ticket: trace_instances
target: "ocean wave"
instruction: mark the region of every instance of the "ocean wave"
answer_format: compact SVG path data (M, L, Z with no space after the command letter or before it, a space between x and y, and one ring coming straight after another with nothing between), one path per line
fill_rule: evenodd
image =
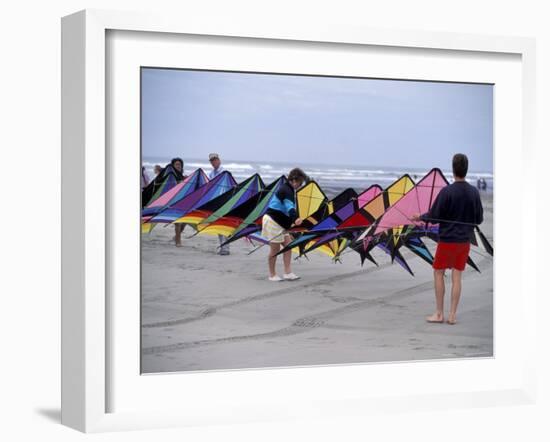
M163 167L167 164L160 162L149 162L145 161L141 164L147 168L153 169L155 165L159 165L162 167Z
M190 163L185 163L185 167L187 168L190 167L195 169L200 168L201 168L204 170L211 169L212 167L209 163L205 163L189 162Z
M244 164L238 163L222 163L222 167L226 170L253 170L255 169L252 165L243 163ZM209 163L195 162L189 162L185 163L185 167L197 168L201 168L205 170L209 170L213 167Z
M235 169L244 170L252 170L256 169L251 165L249 164L233 163L229 163L225 164L224 162L223 167L227 170Z
M324 182L336 182L340 181L353 182L359 182L363 181L370 182L391 182L396 181L396 177L389 176L385 177L379 177L375 178L371 177L366 177L357 176L353 177L328 177L330 178L325 177L321 177L315 181Z
M481 173L476 172L472 172L467 175L471 177L482 178L487 178L492 179L494 178L493 174L489 173L479 172Z
M384 169L377 167L360 167L356 168L343 166L325 166L317 164L311 166L303 165L302 169L312 178L324 186L339 186L360 187L371 184L378 183L384 187L407 174L417 181L427 174L432 168L419 169L393 168ZM271 164L266 161L261 162L245 161L230 161L221 164L225 170L231 172L235 179L240 182L248 178L254 173L258 173L266 184L270 183L282 175L286 175L291 167L280 163ZM207 174L211 169L211 165L206 161L191 158L185 161L184 169L186 176L201 167ZM157 163L163 167L171 161L165 158L145 157L142 163L151 179L154 175L153 168ZM493 185L493 174L489 172L470 172L466 180L475 186L478 178L485 178L491 188ZM444 174L449 182L453 182L452 172L445 169Z
M362 169L338 168L329 168L325 169L317 168L313 168L309 170L326 172L335 173L344 173L363 174L370 175L372 174L376 175L381 174L394 173L391 171L378 170Z

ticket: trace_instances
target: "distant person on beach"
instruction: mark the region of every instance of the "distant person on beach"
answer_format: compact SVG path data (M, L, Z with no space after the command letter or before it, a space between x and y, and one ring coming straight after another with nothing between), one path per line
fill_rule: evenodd
M143 190L149 183L149 179L148 175L144 166L142 166L141 175L141 189Z
M184 163L182 159L178 157L172 159L170 164L164 169L164 173L171 167L174 174L177 182L183 181L186 177L184 174ZM186 225L182 223L175 223L175 236L174 238L176 247L181 247L182 245L181 239L181 235Z
M288 178L288 182L283 183L275 195L270 202L267 210L262 220L262 236L269 240L270 250L268 259L269 281L275 282L285 280L295 280L300 278L291 271L291 250L287 251L283 255L284 271L283 278L277 275L276 268L277 253L284 247L290 243L291 239L290 235L285 231L294 226L298 226L302 223L301 219L297 217L295 201L295 191L303 185L307 180L306 174L300 168L294 168L289 173Z
M208 174L209 181L213 179L225 170L221 165L221 161L219 155L216 153L209 153L209 161L213 169ZM230 255L230 249L229 244L222 245L227 239L227 237L223 235L218 235L220 247L218 254L224 256Z
M155 165L153 170L155 175L156 176L157 176L161 173L162 169L162 168L159 164Z
M413 220L439 224L439 239L433 264L436 305L436 312L425 319L431 323L442 323L444 319L444 303L445 283L444 279L445 269L450 268L452 273L451 304L447 323L456 324L456 314L461 294L462 274L468 259L470 248L470 239L475 225L483 223L483 211L479 191L465 180L468 169L468 157L463 154L455 154L452 163L454 182L441 190L431 208L427 213L414 215Z
M487 184L485 179L483 178L478 178L477 181L477 186L478 190L486 190L487 188Z

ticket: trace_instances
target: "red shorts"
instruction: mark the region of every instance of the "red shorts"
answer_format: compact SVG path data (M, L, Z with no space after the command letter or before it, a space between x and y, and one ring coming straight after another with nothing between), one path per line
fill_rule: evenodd
M437 248L432 268L438 270L450 268L459 270L460 271L464 271L466 263L468 259L470 248L470 243L451 243L439 242Z

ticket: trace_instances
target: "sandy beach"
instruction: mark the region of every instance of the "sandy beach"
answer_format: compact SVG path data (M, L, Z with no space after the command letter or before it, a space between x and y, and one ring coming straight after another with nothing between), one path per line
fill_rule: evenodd
M267 246L247 255L255 247L242 239L231 244L231 256L217 256L218 237L198 235L183 241L183 247L177 249L172 242L174 227L159 226L142 238L142 373L337 364L480 357L491 357L493 353L493 259L480 248L472 247L471 256L480 269L480 274L468 266L464 274L462 295L456 325L426 323L424 319L434 308L432 268L403 247L403 254L415 274L410 275L381 250L376 249L373 254L380 267L366 261L362 268L357 252L344 253L341 265L318 251L293 261L293 271L301 277L299 281L268 282L267 277ZM483 195L485 220L481 228L491 242L493 221L492 196ZM445 299L447 313L450 299L450 274ZM434 253L436 244L426 238L425 243ZM194 231L186 226L184 238ZM276 264L282 274L282 258Z

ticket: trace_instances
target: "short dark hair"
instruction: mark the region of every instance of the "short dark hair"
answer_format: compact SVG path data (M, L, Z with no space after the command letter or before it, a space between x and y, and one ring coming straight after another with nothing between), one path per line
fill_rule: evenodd
M453 156L452 165L453 169L453 173L456 177L461 178L465 178L468 171L468 157L464 154L458 153Z
M307 176L302 169L298 168L294 168L289 172L288 176L288 180L290 181L295 180L299 180L303 182L307 181Z

